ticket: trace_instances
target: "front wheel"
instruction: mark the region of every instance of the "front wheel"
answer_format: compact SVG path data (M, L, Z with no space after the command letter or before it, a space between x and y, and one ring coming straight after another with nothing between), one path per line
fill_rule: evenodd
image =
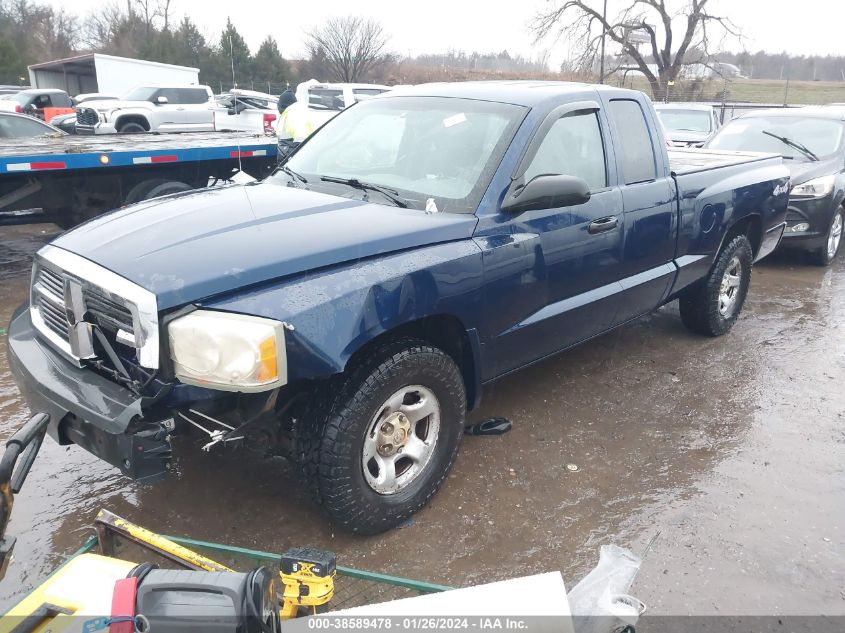
M326 393L330 402L312 408L314 418L297 425L298 454L303 473L318 502L331 518L350 531L365 534L377 534L399 525L424 506L440 487L454 461L463 431L466 399L462 375L452 358L441 350L415 339L404 339L374 349Z
M751 244L745 236L741 235L732 239L722 250L707 277L685 291L680 298L679 304L682 321L687 328L696 333L709 336L721 336L730 330L740 314L745 301L750 283L753 255Z
M830 223L825 244L820 250L814 251L810 254L812 262L820 266L827 266L831 264L839 252L843 231L845 209L840 207L834 214Z
M118 128L117 132L120 134L142 134L147 132L146 128L139 123L135 122L128 122L123 124Z

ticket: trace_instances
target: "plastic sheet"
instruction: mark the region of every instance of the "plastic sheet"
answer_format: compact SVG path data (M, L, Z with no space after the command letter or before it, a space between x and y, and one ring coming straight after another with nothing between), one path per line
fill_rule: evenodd
M629 550L613 545L601 546L598 565L585 576L568 594L569 601L576 633L611 633L634 625L639 617L645 610L645 605L628 593L641 565L641 559Z

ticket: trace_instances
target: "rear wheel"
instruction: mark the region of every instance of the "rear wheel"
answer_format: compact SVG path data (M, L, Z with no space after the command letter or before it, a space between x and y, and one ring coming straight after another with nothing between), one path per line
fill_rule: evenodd
M129 190L124 200L124 205L128 205L147 200L174 193L189 191L194 188L189 185L180 181L168 181L162 178L153 178L137 184Z
M145 199L151 199L176 193L186 192L193 190L193 187L183 182L177 181L167 181L157 186L147 193Z
M419 340L404 339L373 349L354 369L341 377L324 395L334 393L312 411L312 419L297 425L297 450L305 481L327 514L346 529L363 534L375 534L399 525L424 506L442 484L455 458L463 429L466 399L462 375L455 363L446 353Z
M836 257L840 249L843 232L845 210L841 206L834 214L829 227L825 244L821 249L811 252L810 256L813 263L820 266L827 266L831 264Z
M679 304L682 321L687 328L696 333L709 336L721 336L730 330L740 314L749 289L753 259L753 251L749 241L743 234L732 239L722 250L706 278L685 291L680 298Z
M133 186L124 198L124 205L134 204L143 200L147 199L149 192L160 185L166 182L166 180L162 178L154 178L149 180L143 181Z

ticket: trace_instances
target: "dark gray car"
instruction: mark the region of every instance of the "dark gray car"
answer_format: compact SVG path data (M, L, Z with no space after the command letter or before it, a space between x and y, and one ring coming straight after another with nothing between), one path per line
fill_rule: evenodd
M725 125L704 147L713 149L772 152L781 153L791 175L791 189L786 228L781 247L807 251L815 264L828 266L839 253L845 217L845 107L824 106L795 109L760 110L740 117Z

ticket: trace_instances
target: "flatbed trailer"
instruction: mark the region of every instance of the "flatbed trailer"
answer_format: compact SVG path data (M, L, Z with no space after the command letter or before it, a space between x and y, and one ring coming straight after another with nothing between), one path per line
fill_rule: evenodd
M99 136L48 136L30 139L0 139L0 224L27 221L53 221L64 227L72 226L114 208L167 194L206 187L219 181L227 181L241 171L257 179L265 178L276 165L277 145L275 137L240 132L234 133L213 132Z

